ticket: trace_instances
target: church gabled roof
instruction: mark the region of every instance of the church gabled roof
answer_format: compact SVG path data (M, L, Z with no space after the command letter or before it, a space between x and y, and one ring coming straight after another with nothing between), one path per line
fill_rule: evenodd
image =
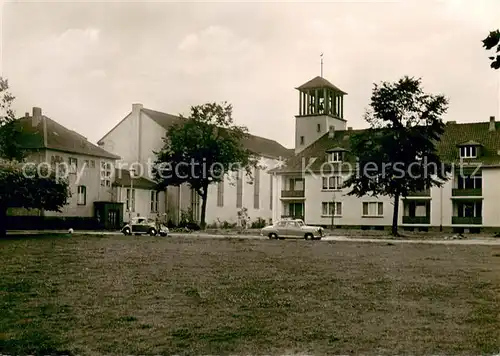
M316 89L329 88L333 90L342 94L347 95L347 93L343 91L324 78L319 76L316 77L303 84L297 88L295 88L299 90L312 89Z

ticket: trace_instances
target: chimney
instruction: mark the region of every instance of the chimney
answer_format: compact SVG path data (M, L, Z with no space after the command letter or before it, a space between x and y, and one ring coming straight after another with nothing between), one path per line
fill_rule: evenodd
M33 107L32 112L32 124L33 128L38 126L41 121L42 123L42 130L44 143L44 147L47 147L47 141L48 143L47 134L47 124L46 119L42 114L42 109L38 107Z
M346 128L349 130L347 131L352 131L353 128L351 127Z
M489 127L489 131L496 131L496 127L495 116L490 116Z
M31 117L29 116L29 112L25 112L25 116L23 117L27 118Z
M41 122L42 118L42 112L41 108L35 107L33 107L32 112L32 126L35 127Z
M134 103L136 104L132 104L132 112L135 116L136 113L138 115L140 110L143 109L143 105L139 103Z
M332 125L330 126L329 127L328 137L331 139L333 139L335 135L335 126Z

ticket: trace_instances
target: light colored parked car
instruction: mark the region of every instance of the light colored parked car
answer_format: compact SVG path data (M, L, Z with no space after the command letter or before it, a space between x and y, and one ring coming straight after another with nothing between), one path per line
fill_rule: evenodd
M160 228L158 232L156 221L153 219L142 217L136 217L132 219L131 223L126 224L121 230L124 235L129 235L134 234L139 235L144 234L148 234L152 236L156 236L158 234L162 236L167 236L169 232L168 228L164 225L160 223Z
M298 238L303 238L307 240L319 240L324 236L322 227L310 226L306 225L302 220L294 219L296 220L281 220L272 225L264 227L261 231L261 236L267 236L271 239Z

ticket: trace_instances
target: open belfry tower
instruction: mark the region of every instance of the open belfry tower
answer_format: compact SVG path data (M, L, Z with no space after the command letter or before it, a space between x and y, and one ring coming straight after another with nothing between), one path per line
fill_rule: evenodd
M322 77L318 76L295 89L299 90L299 112L296 117L295 136L295 153L299 153L322 136L329 131L332 126L336 130L346 130L346 121L343 116L344 108L344 96L348 94L343 91Z

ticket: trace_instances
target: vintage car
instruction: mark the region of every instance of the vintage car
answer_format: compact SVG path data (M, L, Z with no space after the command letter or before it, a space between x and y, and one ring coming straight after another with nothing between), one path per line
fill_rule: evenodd
M151 236L155 236L158 234L162 236L167 236L169 232L168 228L164 224L160 224L160 228L158 232L157 224L154 219L143 217L132 218L132 221L124 226L121 231L124 235L128 235L135 234L135 235L148 234Z
M298 238L303 238L306 240L320 240L324 235L323 229L320 227L312 226L308 226L301 220L296 219L292 220L281 220L272 225L264 227L261 231L261 235L269 237L271 239Z

